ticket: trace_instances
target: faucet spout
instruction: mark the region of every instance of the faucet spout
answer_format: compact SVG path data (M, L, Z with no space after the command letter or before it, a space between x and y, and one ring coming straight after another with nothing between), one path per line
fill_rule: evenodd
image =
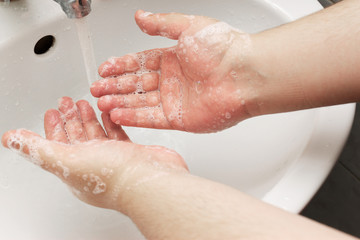
M54 0L55 2L59 3L68 18L82 18L88 15L91 11L91 0Z

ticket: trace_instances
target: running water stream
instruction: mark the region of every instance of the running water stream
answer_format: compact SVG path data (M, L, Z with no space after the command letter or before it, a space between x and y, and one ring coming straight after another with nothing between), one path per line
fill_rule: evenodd
M89 28L86 17L78 19L76 19L75 22L77 29L79 41L82 52L87 78L89 85L89 86L98 79L97 68L94 52L93 44L90 31Z
M89 88L89 90L92 84L92 83L98 80L97 66L95 58L94 50L93 45L91 33L89 29L89 25L86 17L82 17L84 18L76 19L74 20L76 25L78 34L79 42L81 48L87 80L88 82ZM97 103L95 98L91 97L90 102L90 103L93 107L97 116L100 116L100 112L97 107Z

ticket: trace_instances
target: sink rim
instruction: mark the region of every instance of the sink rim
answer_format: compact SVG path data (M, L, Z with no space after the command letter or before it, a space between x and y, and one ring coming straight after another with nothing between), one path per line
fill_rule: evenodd
M299 213L311 199L319 189L333 168L345 144L350 132L354 118L356 105L355 103L312 109L317 112L315 126L307 145L298 159L288 170L282 178L262 199L264 201L273 205L294 213ZM327 134L325 141L320 137ZM331 128L331 132L327 131ZM303 182L300 180L306 180ZM297 201L291 201L295 199Z
M294 213L299 213L311 199L319 189L330 173L338 158L345 144L351 129L355 113L356 103L350 103L348 104L314 109L317 113L317 120L314 127L314 131L309 140L307 145L298 159L288 170L282 178L262 199L264 201L273 205ZM317 0L305 0L301 1L301 5L295 4L291 1L285 0L263 0L274 7L293 21L323 9L322 5ZM327 130L330 125L333 133L333 137L338 140L338 145L331 148L325 144L321 155L321 159L314 159L312 144L316 142L319 137ZM308 184L305 189L303 183L299 182L303 177L304 171L307 175L306 180ZM330 118L338 123L333 126L328 122ZM299 189L294 189L295 185ZM292 201L295 197L297 201Z

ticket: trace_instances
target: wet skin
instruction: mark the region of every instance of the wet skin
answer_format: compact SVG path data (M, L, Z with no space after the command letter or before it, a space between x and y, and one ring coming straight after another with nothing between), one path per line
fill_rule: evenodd
M132 143L122 128L111 121L107 113L101 114L104 130L96 117L94 111L87 101L81 100L75 103L68 97L64 97L59 100L58 109L50 109L45 113L44 124L46 139L33 132L22 129L9 131L2 136L2 144L28 158L34 163L39 165L44 169L56 175L69 186L72 191L80 200L99 207L115 209L121 211L124 207L122 201L126 195L126 189L150 176L162 176L172 172L180 172L185 174L188 172L187 167L180 155L173 151L159 146L145 146Z
M146 33L152 35L159 35L178 40L176 47L149 50L116 58L112 58L102 64L99 69L99 73L104 79L94 83L91 88L92 95L99 98L98 106L101 111L109 113L112 121L117 124L128 126L180 130L194 132L215 132L232 126L251 115L247 108L248 101L252 101L250 91L247 91L248 79L247 74L241 74L244 70L243 59L250 48L249 35L239 31L222 22L210 18L197 16L189 16L175 13L167 14L149 14L140 10L136 14L135 19L140 28Z

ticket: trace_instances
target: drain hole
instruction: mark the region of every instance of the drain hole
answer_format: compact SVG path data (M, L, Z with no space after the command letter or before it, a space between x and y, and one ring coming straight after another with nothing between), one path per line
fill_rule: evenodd
M54 45L55 39L52 35L48 35L43 37L35 44L34 51L34 53L38 55L44 54L44 53L48 52L50 48Z

